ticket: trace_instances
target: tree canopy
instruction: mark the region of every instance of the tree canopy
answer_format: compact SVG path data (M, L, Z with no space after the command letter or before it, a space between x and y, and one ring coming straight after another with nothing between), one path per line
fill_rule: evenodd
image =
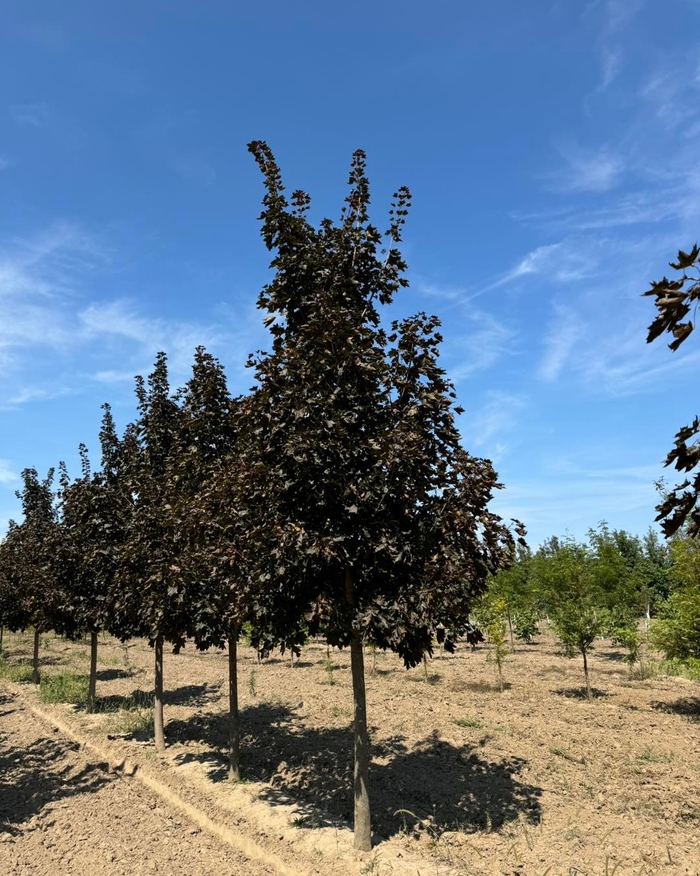
M696 242L689 252L679 251L677 261L670 263L670 267L681 274L671 281L665 276L659 281L652 282L650 289L642 294L655 297L654 305L659 313L649 327L647 339L648 344L666 332L674 338L668 347L674 352L685 342L694 329L693 321L688 317L700 298L700 248ZM657 508L659 521L666 536L671 536L686 524L688 534L692 537L700 536L700 471L692 477L687 477L665 494ZM700 441L692 441L700 432L700 419L697 415L690 426L682 427L675 436L674 446L666 457L665 464L687 475L696 470L700 462Z

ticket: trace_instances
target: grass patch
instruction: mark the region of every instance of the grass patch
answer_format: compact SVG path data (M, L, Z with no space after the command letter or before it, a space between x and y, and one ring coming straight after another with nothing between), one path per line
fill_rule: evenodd
M669 753L657 751L648 746L639 753L638 760L651 763L667 763L673 761L673 756Z
M133 709L122 709L116 712L111 713L109 717L108 726L109 732L118 735L125 734L130 735L143 734L152 735L154 726L153 711L140 708Z
M0 656L0 677L12 682L21 683L30 682L32 677L32 666L28 663L10 663L4 658Z
M98 698L95 705L95 712L104 714L106 718L105 728L109 734L120 735L153 735L153 712L154 698L153 693L135 689L129 696Z
M481 722L475 718L457 718L452 722L456 725L463 728L469 728L480 729L482 726Z
M39 694L42 703L77 703L84 702L87 698L89 676L81 674L77 674L70 671L65 671L55 675L48 675L41 678Z
M690 658L686 660L665 660L658 664L658 674L670 676L676 676L683 677L692 681L700 681L700 659L694 658Z

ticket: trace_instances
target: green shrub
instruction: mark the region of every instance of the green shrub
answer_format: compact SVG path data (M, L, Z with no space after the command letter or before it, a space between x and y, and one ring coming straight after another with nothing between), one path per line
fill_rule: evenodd
M667 659L676 660L700 659L700 586L693 584L678 589L660 606L658 618L652 622L649 633L650 640L655 647L664 652Z
M68 671L55 675L46 675L41 678L39 694L42 702L47 703L57 703L61 702L74 703L84 702L87 698L89 676L81 675Z

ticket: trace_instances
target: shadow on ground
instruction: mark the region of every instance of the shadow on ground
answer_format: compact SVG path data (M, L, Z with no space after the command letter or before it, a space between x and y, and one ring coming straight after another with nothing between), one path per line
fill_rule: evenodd
M550 693L572 699L588 700L587 692L585 687L571 687L569 688L553 689ZM591 691L593 699L605 698L610 696L609 692L592 686Z
M106 764L88 764L78 771L69 760L70 753L79 749L78 745L57 736L44 737L19 747L13 746L7 733L0 730L0 832L18 833L21 825L38 813L48 804L57 800L95 791L110 780L105 772ZM4 716L9 716L16 708L11 696L0 695L0 703Z
M517 779L526 762L518 758L504 758L493 763L481 758L475 746L454 746L432 734L410 749L402 736L373 745L370 789L375 833L386 838L403 831L424 828L436 833L456 829L470 831L491 827L495 829L520 818L532 824L540 821L540 788ZM247 779L269 783L270 788L258 795L272 804L293 801L309 804L329 817L310 820L309 826L342 820L351 822L353 811L352 778L352 736L350 728L306 728L294 711L280 705L261 704L241 711L243 773ZM205 765L213 782L226 779L227 714L195 716L186 721L169 721L165 733L169 738L206 744L207 751L185 752L176 756L178 764L197 760Z
M221 684L217 683L213 684L206 683L198 685L186 685L173 689L164 691L163 700L165 706L180 705L186 705L196 707L203 707L219 699ZM123 709L146 708L152 708L154 703L154 694L152 690L146 691L135 689L128 695L110 695L97 698L96 711L107 712Z
M692 697L687 697L671 702L654 701L650 704L652 709L669 713L680 715L693 722L700 722L700 698Z
M110 668L96 671L96 679L99 681L110 681L120 679L129 678L134 675L133 671L114 668Z

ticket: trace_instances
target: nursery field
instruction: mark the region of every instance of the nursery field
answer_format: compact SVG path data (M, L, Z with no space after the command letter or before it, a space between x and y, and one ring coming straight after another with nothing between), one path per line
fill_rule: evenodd
M89 647L49 635L42 643L42 686L21 683L32 648L29 636L5 636L0 730L0 866L4 874L59 874L90 870L100 874L167 872L260 874L280 872L319 874L495 874L608 876L634 874L700 874L700 685L683 678L629 673L621 650L599 640L589 660L595 700L585 700L580 660L561 657L553 638L543 635L531 645L517 645L504 664L505 691L500 692L487 647L460 647L455 655L437 653L427 666L406 671L394 655L366 653L368 715L373 750L370 782L374 835L372 852L352 853L351 731L352 693L348 654L311 642L292 667L288 656L259 661L253 651L240 647L238 683L241 705L243 782L233 788L226 778L227 654L189 649L165 657L166 754L157 756L151 741L150 711L153 651L145 644L100 640L97 712L88 714L76 703L85 692ZM49 726L53 720L143 770L214 820L251 839L262 852L254 861L192 824L162 799L155 803L133 783L74 760L86 756ZM35 780L38 773L49 775L41 789L28 788L20 806L7 788ZM56 870L55 851L73 831L73 850ZM109 849L101 855L97 844L108 839ZM84 854L95 845L94 862Z

